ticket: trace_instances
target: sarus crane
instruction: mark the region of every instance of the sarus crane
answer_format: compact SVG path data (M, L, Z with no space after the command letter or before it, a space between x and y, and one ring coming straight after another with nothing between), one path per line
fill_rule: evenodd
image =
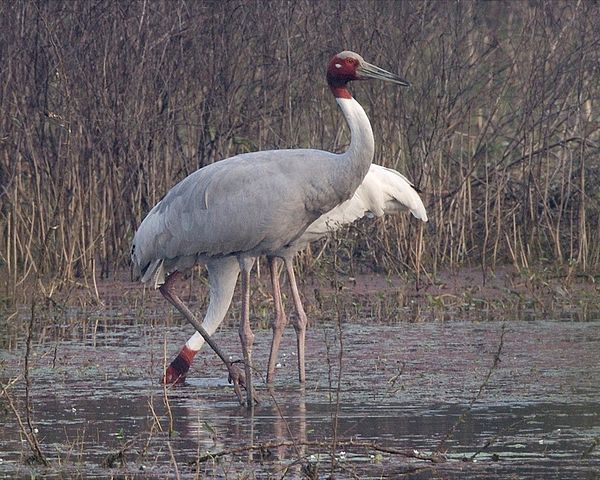
M307 317L303 308L295 278L292 261L294 255L309 244L344 226L348 225L368 215L379 217L408 209L414 217L424 222L428 221L425 207L418 193L410 182L401 174L395 170L372 164L364 180L351 198L320 217L310 225L300 238L287 248L283 257L287 272L297 316L293 322L297 338L297 355L299 382L305 382L304 349L304 337L307 324ZM209 304L202 324L208 335L213 335L222 322L231 303L240 269L236 258L230 256L211 260L208 266ZM267 382L272 383L275 375L279 346L287 321L284 311L279 282L279 272L275 262L278 257L269 257L269 263L274 301L275 315L272 324L273 336L267 371ZM190 368L194 358L204 345L204 338L197 331L187 341L167 368L164 378L165 383L176 383L183 382Z
M327 67L327 82L350 128L351 140L346 152L338 154L312 149L289 149L262 151L237 155L200 168L175 185L144 219L135 234L131 251L134 272L142 282L151 282L172 305L193 325L215 351L220 350L175 291L175 282L179 274L190 269L197 263L209 264L212 259L231 256L237 259L241 273L242 303L239 333L242 346L245 371L246 405L251 410L254 405L252 378L252 348L254 340L249 321L250 273L256 256L274 256L297 240L313 221L351 197L368 172L374 153L374 138L370 123L364 110L348 91L348 82L356 80L378 79L405 86L410 84L397 75L369 63L356 53L344 51L333 56ZM236 392L240 399L239 372L223 353L218 353L226 364Z

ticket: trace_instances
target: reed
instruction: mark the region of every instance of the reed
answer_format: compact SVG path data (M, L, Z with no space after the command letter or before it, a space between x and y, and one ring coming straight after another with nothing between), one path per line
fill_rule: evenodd
M340 151L348 141L347 131L321 76L328 56L344 47L361 52L371 61L402 73L414 83L408 92L377 85L356 85L354 91L372 120L377 142L376 162L405 172L423 191L431 220L422 232L412 219L399 216L376 221L357 230L353 254L366 259L369 268L393 272L411 268L434 275L438 270L478 264L486 271L508 262L523 270L541 264L554 264L566 274L597 272L600 265L600 218L599 94L600 36L595 24L600 9L594 2L454 2L338 1L238 2L76 2L3 2L0 6L0 54L3 60L0 81L0 268L5 298L19 298L30 280L44 277L43 288L50 293L64 285L94 287L94 282L128 266L130 240L143 217L171 186L195 169L237 153L268 148L308 146ZM331 258L336 249L326 248L322 255Z

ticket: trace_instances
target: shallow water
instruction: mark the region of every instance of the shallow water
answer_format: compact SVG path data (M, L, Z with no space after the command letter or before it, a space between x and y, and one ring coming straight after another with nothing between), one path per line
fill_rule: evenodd
M296 384L294 329L288 328L281 349L281 366L271 393L259 379L260 403L251 417L237 402L223 369L211 351L203 349L183 386L165 391L158 381L164 366L192 331L186 325L163 327L130 321L97 325L72 335L38 333L34 340L30 374L33 419L43 451L53 465L49 468L25 464L30 452L6 403L0 407L0 476L19 478L33 474L59 478L83 477L302 478L302 468L317 472L315 478L326 478L332 470L331 447L336 431L336 478L492 478L496 477L600 479L600 322L508 321L502 338L502 322L442 322L383 325L355 324L312 326L307 337L307 383L303 389ZM24 347L0 353L2 383L22 372ZM271 332L257 329L254 357L255 365L265 369ZM215 337L227 352L239 352L237 330L223 327ZM425 456L438 449L443 440L444 461L436 463L403 455ZM22 380L10 391L23 414L24 389ZM196 462L202 455L241 449L214 461ZM364 447L369 442L393 450L394 454ZM260 451L242 450L249 445L268 445ZM107 462L107 457L125 447L123 455ZM499 348L499 364L491 368Z

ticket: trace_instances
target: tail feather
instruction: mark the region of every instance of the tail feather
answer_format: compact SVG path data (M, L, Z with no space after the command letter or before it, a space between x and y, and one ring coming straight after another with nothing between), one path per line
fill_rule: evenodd
M383 192L383 198L384 204L381 209L386 213L393 213L399 209L404 208L408 209L414 217L424 222L428 221L426 210L422 200L416 188L406 177L395 170L375 165L370 166L377 181L374 187Z
M143 283L146 283L153 279L155 289L164 283L165 279L164 268L164 261L161 257L151 262L143 269L142 269L140 281Z

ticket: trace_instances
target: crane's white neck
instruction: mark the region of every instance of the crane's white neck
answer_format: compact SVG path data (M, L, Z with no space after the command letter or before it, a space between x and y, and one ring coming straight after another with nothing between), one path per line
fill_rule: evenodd
M360 184L367 173L374 157L374 137L370 122L362 106L353 98L341 98L339 96L336 100L342 111L345 117L351 132L351 140L350 145L346 152L340 156L345 166L339 170L340 177L345 177L346 183L345 188L348 188L351 196Z

